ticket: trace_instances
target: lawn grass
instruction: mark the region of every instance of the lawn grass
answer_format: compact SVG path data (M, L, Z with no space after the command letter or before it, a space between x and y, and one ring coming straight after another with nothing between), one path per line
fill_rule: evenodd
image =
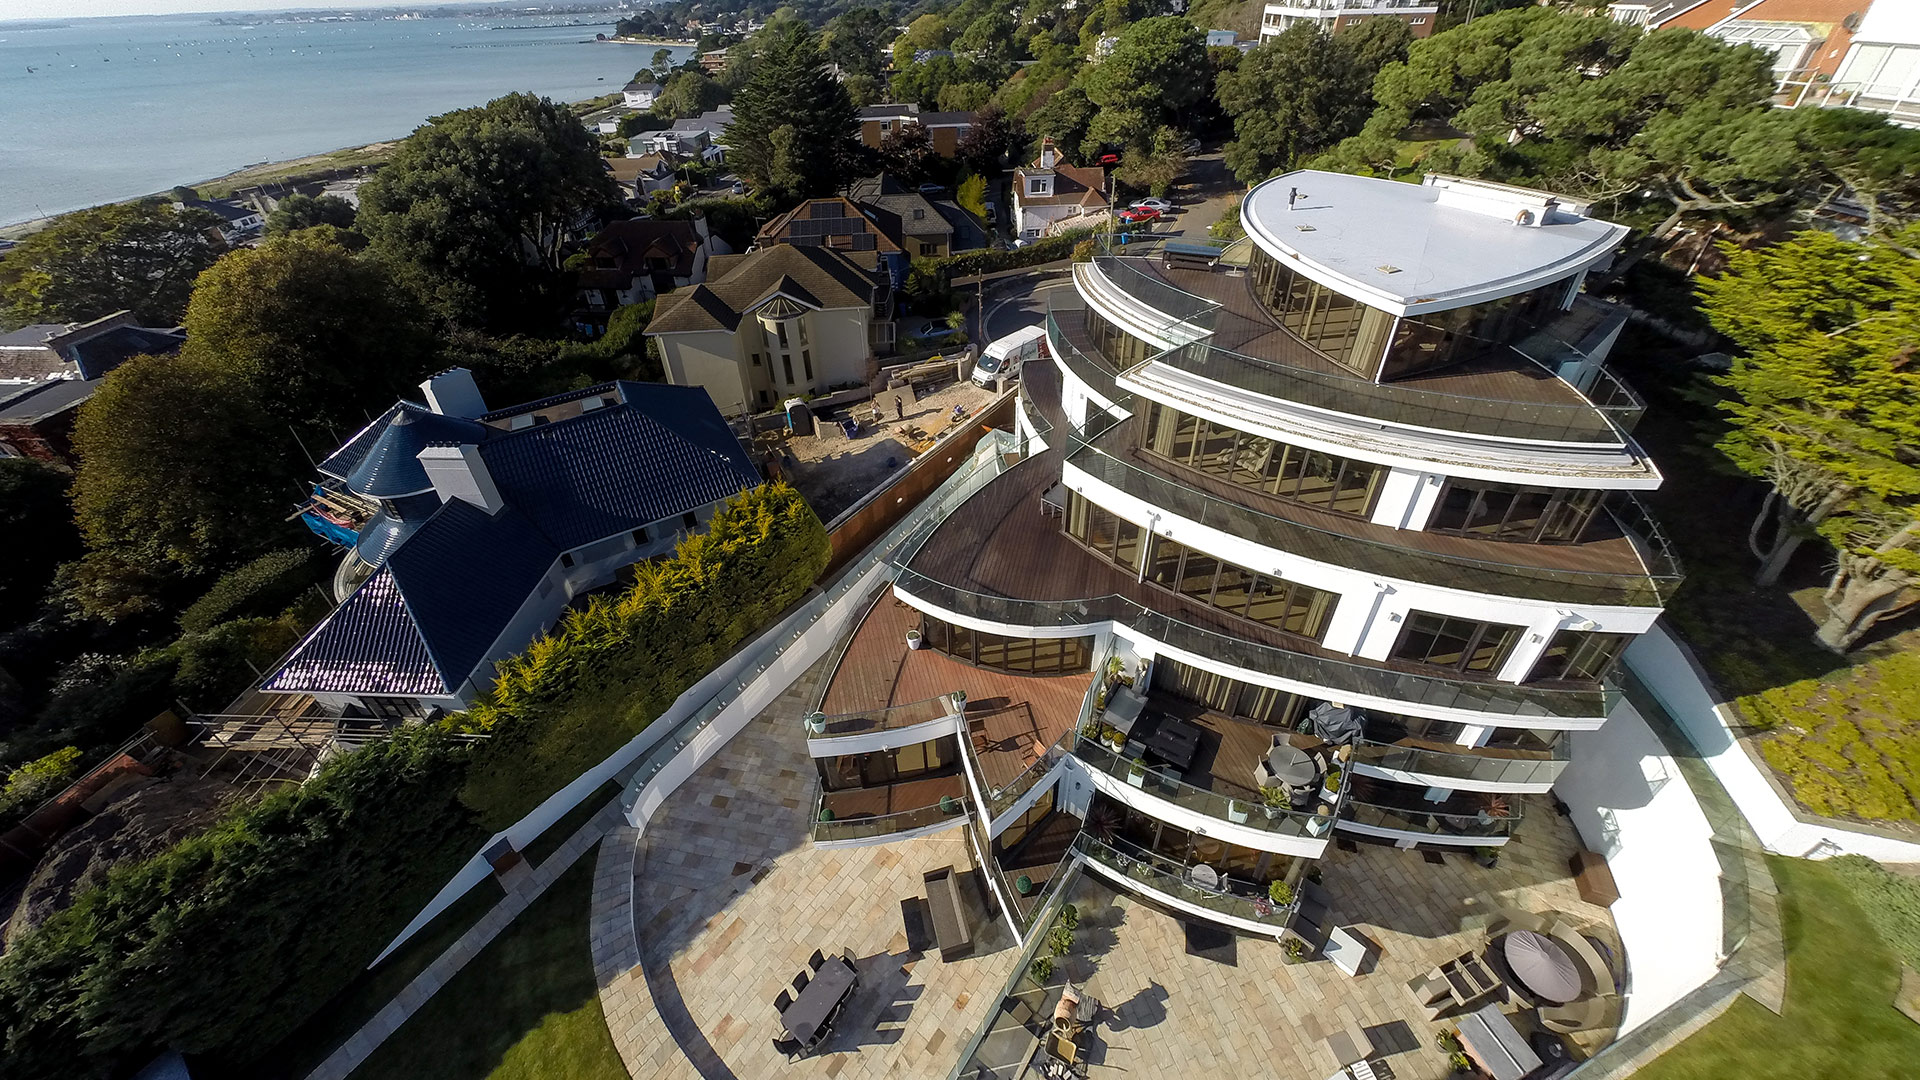
M604 1021L589 950L589 918L595 859L590 851L568 870L352 1074L360 1080L629 1080Z
M1788 961L1788 978L1784 1011L1779 1017L1746 996L1738 997L1725 1013L1635 1074L1637 1080L1909 1080L1920 1057L1920 1026L1894 1010L1892 1002L1900 980L1899 961L1875 931L1841 871L1828 864L1771 856L1768 861L1779 887Z

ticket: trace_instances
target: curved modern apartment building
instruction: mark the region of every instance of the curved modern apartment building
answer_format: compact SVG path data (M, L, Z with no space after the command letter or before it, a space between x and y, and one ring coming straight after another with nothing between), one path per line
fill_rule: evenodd
M1422 186L1322 172L1291 172L1253 188L1241 208L1248 239L1220 256L1177 243L1143 256L1121 246L1075 266L1071 286L1051 290L1046 333L1054 363L1026 366L1012 463L902 552L894 585L852 637L822 698L814 742L822 778L819 842L860 842L966 825L1016 923L1064 856L1157 904L1248 932L1313 937L1312 863L1337 839L1475 854L1504 844L1568 766L1567 733L1601 726L1618 696L1609 678L1623 648L1654 622L1680 571L1635 495L1659 486L1661 475L1630 435L1643 406L1603 365L1623 319L1580 293L1586 274L1609 261L1627 228L1590 217L1584 204L1541 192L1434 175Z

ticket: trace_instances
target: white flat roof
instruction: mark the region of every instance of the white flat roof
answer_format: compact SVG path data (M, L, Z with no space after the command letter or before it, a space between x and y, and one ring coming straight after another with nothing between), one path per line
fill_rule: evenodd
M1554 195L1470 181L1451 181L1457 192L1479 197L1490 206L1509 198L1516 209L1503 215L1441 203L1443 187L1304 169L1277 176L1255 187L1244 199L1241 222L1257 244L1323 285L1399 315L1441 310L1503 297L1568 277L1607 258L1629 230L1624 226L1559 210L1544 214L1547 224L1521 225L1513 217L1525 207L1537 222ZM1289 192L1301 195L1289 210Z

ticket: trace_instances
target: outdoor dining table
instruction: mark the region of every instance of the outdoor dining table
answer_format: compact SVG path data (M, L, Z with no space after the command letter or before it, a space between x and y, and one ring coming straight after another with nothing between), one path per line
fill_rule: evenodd
M827 963L814 973L806 986L781 1015L781 1021L789 1036L806 1046L812 1046L823 1034L827 1019L857 985L857 974L851 966L836 960Z
M1458 1025L1459 1038L1463 1049L1494 1080L1517 1080L1542 1066L1542 1059L1534 1052L1509 1019L1500 1012L1496 1004L1490 1004L1461 1019Z
M1298 787L1313 783L1319 776L1317 764L1307 752L1286 742L1270 749L1266 758L1268 768L1278 782L1289 787Z
M1190 769L1198 751L1201 729L1196 726L1175 718L1163 716L1155 729L1144 741L1147 751L1162 762L1184 771Z

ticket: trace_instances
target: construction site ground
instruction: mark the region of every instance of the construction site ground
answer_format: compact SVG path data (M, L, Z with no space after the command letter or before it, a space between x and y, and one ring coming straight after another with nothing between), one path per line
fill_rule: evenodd
M925 450L950 427L953 408L960 405L971 416L997 396L992 390L950 379L940 384L921 383L914 403L905 407L903 420L889 407L883 407L884 420L876 427L872 422L874 401L863 401L835 408L822 416L813 436L786 436L782 463L786 475L825 523L829 522ZM838 421L850 415L862 421L857 437L848 441Z

